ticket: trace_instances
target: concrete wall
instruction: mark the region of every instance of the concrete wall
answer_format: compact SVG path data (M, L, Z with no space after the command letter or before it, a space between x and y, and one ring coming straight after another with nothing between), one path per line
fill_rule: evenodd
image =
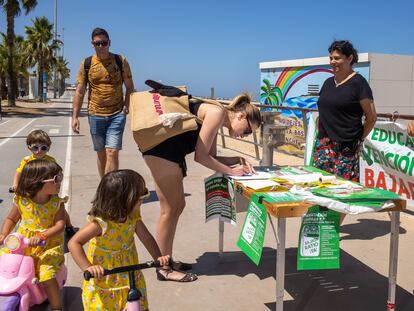
M396 111L400 114L414 114L414 56L369 53L370 69L370 85L373 91L374 99L377 112L390 113Z

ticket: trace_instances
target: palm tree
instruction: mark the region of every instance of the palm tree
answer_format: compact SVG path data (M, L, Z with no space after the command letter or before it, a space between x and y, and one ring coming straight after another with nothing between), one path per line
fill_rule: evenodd
M8 56L8 53L7 46L6 42L4 42L0 44L0 79L1 89L0 94L1 92L0 98L2 99L6 99L7 97L7 91L6 84Z
M280 105L282 97L281 91L280 91L279 87L275 86L272 86L268 79L263 79L264 86L262 84L261 89L262 93L260 94L261 100L264 104L265 105L272 105L276 106Z
M23 36L15 36L13 46L13 71L15 74L14 78L14 82L17 87L17 85L19 80L21 85L23 80L28 77L28 70L27 72L28 65L25 61L24 49L25 43ZM0 33L0 36L3 40L0 46L0 78L2 86L2 98L6 98L7 96L6 80L8 76L7 67L8 66L7 37L4 33ZM17 88L16 89L14 94L17 95Z
M3 9L6 14L7 18L7 37L8 59L8 65L7 69L8 73L7 80L8 78L8 106L15 106L16 82L15 77L15 73L13 69L13 49L15 33L14 32L14 18L20 15L22 7L25 11L26 15L37 6L37 0L0 0L0 5L3 6Z
M33 67L37 64L38 82L38 95L42 94L43 72L50 72L51 66L55 64L56 60L54 56L54 51L59 48L60 40L53 40L53 31L52 33L53 26L46 17L37 17L32 21L34 26L25 26L25 30L27 37L27 41L26 52L28 56L28 63Z
M59 96L62 94L65 88L65 79L70 77L70 71L68 67L68 61L61 56L60 55L57 59L56 66L57 73L59 78L58 84Z

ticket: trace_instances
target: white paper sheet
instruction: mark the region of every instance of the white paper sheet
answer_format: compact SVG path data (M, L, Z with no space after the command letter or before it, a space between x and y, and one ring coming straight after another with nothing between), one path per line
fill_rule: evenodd
M240 183L244 186L255 190L267 188L272 187L276 188L280 184L272 180L260 179L258 180L243 180L238 183Z
M256 174L240 176L232 176L234 175L227 176L235 180L246 180L263 179L268 179L276 176L273 174L266 172L261 171L257 171Z

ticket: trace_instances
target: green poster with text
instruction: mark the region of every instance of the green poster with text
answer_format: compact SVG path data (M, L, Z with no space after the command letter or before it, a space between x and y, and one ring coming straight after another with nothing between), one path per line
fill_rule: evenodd
M303 218L300 230L297 257L297 270L330 269L339 269L340 265L339 256L340 252L339 245L339 225L340 213L318 206L310 207L307 213Z
M259 203L260 199L259 195L253 194L251 198L244 222L237 245L257 266L259 264L262 252L264 240L265 230L266 232L267 213L266 209L262 203Z

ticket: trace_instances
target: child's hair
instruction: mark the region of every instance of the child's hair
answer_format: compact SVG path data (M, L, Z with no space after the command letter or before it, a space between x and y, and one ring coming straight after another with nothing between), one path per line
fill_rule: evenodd
M245 112L250 123L260 126L262 121L260 110L255 106L251 103L251 96L247 93L242 93L233 99L233 100L226 108L231 111L235 112L239 112L240 111Z
M30 146L34 144L43 144L48 146L49 148L51 145L51 140L49 136L45 131L41 130L32 130L28 135L26 139L26 142L27 146Z
M105 221L125 222L127 218L143 195L148 193L143 177L135 171L128 169L123 169L110 172L103 176L98 187L94 198L92 202L92 208L88 215L100 217Z
M51 179L62 172L62 168L55 162L43 159L36 159L27 163L26 163L22 171L15 193L20 196L28 197L32 198L41 190L44 184L42 181L49 179Z

